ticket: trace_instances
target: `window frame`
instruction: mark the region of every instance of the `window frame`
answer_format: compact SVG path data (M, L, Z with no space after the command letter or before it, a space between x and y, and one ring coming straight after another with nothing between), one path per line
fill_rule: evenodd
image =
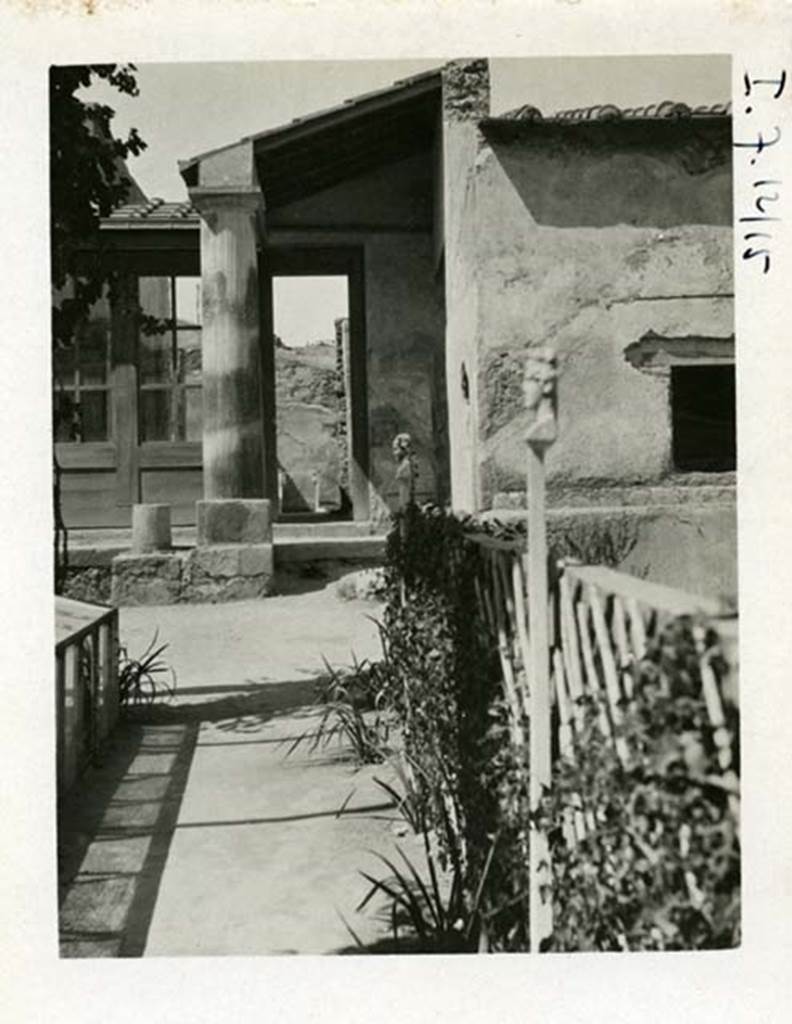
M141 278L167 278L169 283L169 301L170 309L169 326L160 333L168 336L169 344L167 351L169 356L168 367L169 379L164 382L143 383L141 379L141 349L139 332L136 347L137 387L137 444L146 450L150 445L165 446L201 446L201 439L188 439L175 436L174 428L178 421L173 408L178 403L186 404L188 391L203 392L203 381L196 383L179 382L176 378L179 350L178 338L179 332L196 331L203 332L203 323L179 324L179 309L177 301L177 279L182 278L194 278L200 283L200 275L179 273L138 274L138 294ZM170 437L166 438L145 438L144 433L143 404L141 395L151 392L168 394L168 416Z
M672 383L673 371L677 369L728 367L734 368L736 381L735 334L718 334L695 333L685 336L665 335L649 329L642 337L626 346L623 357L634 369L666 381L667 393L668 436L667 465L669 471L675 475L682 476L706 475L732 477L736 474L737 452L735 442L735 468L722 470L690 468L676 465L676 446L674 395ZM735 407L735 434L737 428Z
M57 451L61 452L61 445L66 450L71 450L76 446L83 448L90 446L98 453L109 446L113 447L115 442L114 429L112 367L112 325L110 317L102 318L108 320L102 327L104 334L104 384L83 384L81 380L80 350L83 340L82 333L90 328L92 322L90 318L76 331L73 340L74 363L71 371L69 383L64 383L57 372L53 360L52 377L53 417L53 438ZM87 440L83 438L58 438L57 424L54 419L58 400L61 396L70 395L76 407L80 408L80 398L83 393L98 393L105 395L105 411L104 415L106 428L104 437Z

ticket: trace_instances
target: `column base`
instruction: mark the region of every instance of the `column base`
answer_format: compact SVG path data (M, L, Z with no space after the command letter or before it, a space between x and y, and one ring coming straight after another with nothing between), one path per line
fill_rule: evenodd
M197 548L191 552L186 564L181 600L189 602L219 602L264 597L272 593L274 572L273 544L224 544Z
M273 592L274 568L274 551L272 539L271 502L266 499L212 499L197 501L197 547L191 550L120 554L112 560L112 603L119 606L185 603L211 603L265 597Z
M202 547L220 544L272 544L272 518L271 503L269 499L205 499L196 502L197 524L197 546Z

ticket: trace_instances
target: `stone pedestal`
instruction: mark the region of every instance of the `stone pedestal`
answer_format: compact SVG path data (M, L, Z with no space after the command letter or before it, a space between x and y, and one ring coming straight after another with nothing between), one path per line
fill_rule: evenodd
M132 550L114 556L111 565L111 602L117 606L172 604L180 599L183 556L171 550L171 509L169 504L135 504L132 510Z
M159 551L167 551L172 547L171 530L171 509L169 504L135 504L132 509L132 554L146 554Z
M268 499L208 499L197 502L197 547L191 554L185 578L183 599L191 601L222 601L265 596L271 592L274 573L274 560L271 503Z
M201 500L196 503L197 521L197 543L199 547L217 544L272 544L272 526L271 503L268 499L241 499Z
M264 597L272 592L274 573L274 552L272 538L271 503L266 499L214 499L197 502L197 546L191 550L160 550L150 545L165 542L164 513L152 511L159 509L169 513L169 506L140 506L136 517L135 550L118 555L112 560L112 602L117 605L171 604L185 602L215 602ZM167 541L171 537L168 518Z
M183 576L186 559L182 553L155 552L148 554L121 554L112 559L111 601L113 605L118 606L174 604L181 600Z
M196 548L191 552L186 568L182 590L182 600L192 602L217 602L264 597L271 593L274 574L274 554L272 544L227 544Z

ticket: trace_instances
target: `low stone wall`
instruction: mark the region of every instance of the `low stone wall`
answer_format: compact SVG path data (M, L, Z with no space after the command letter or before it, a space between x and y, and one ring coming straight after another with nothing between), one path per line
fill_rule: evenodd
M642 506L713 505L735 506L736 498L736 474L732 472L719 473L700 473L670 474L653 485L639 484L616 485L602 480L581 480L571 484L549 480L547 487L547 500L551 508L626 507ZM493 515L505 509L524 509L526 505L526 492L521 489L495 492L492 503Z
M123 606L147 604L208 603L263 597L272 593L274 572L272 544L253 545L218 545L213 547L140 555L124 554L113 560L111 598L113 604Z
M585 564L604 565L639 577L694 593L722 597L728 604L737 603L737 525L735 503L695 503L691 501L672 505L637 505L552 508L547 511L548 543L559 557L572 557ZM523 527L526 513L515 509L494 509L483 516Z
M124 605L216 602L269 596L273 594L293 594L322 588L361 568L382 565L386 541L383 535L311 536L286 539L277 544L240 543L239 538L249 532L250 521L239 520L236 542L175 547L168 551L136 556L127 549L80 548L73 550L65 595L88 601ZM228 531L228 523L213 524L211 515L203 514L202 539L212 538L217 528Z
M93 603L109 604L111 599L112 581L112 570L110 564L100 565L87 565L81 564L71 566L67 572L63 587L63 596L82 601Z

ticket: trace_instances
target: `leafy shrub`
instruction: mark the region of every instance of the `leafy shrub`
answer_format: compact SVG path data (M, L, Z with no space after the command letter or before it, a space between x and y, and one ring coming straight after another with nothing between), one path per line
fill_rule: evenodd
M648 950L722 948L740 943L740 846L733 796L724 785L701 688L698 659L689 618L672 622L652 643L645 659L636 666L634 702L621 729L629 752L624 764L617 756L612 742L601 734L596 705L587 700L584 727L577 741L574 758L558 762L539 820L549 830L553 878L554 931L550 947L559 950ZM574 843L559 824L580 807L590 823L585 838ZM727 706L728 732L736 739L739 727L737 709Z
M476 584L483 558L470 534L483 532L508 540L524 536L519 528L457 517L442 509L410 507L398 517L388 539L382 640L384 659L377 669L381 707L392 715L403 741L401 788L380 782L412 829L423 834L426 865L386 861L390 873L381 880L366 872L370 888L364 904L377 892L390 897L394 943L406 929L412 947L445 951L515 951L529 948L528 764L529 720L520 722L526 743L516 746L505 700L496 643L479 615ZM565 950L691 949L729 947L739 942L740 856L735 794L724 784L703 695L693 623L685 617L672 622L652 640L644 659L633 667L634 697L619 728L629 756L621 762L612 739L601 734L599 709L590 697L583 700L583 729L577 733L573 758L555 761L552 784L538 813L538 824L549 834L554 931L547 948ZM554 550L575 554L594 551L611 563L634 542L629 525L583 537L567 531L553 540ZM738 709L725 706L735 771L739 771ZM589 824L584 838L572 842L569 827L577 810ZM717 637L710 629L705 646L717 647ZM716 675L725 672L725 664L715 658ZM434 877L446 880L435 891Z
M388 539L385 573L385 611L381 626L383 697L398 721L406 763L410 769L410 807L437 839L437 867L451 874L465 912L459 913L470 941L496 948L517 948L522 941L516 921L522 916L527 890L522 844L527 822L527 750L513 750L506 741L508 722L496 643L477 614L476 580L480 570L480 552L467 535L476 524L435 507L410 507L398 517Z

